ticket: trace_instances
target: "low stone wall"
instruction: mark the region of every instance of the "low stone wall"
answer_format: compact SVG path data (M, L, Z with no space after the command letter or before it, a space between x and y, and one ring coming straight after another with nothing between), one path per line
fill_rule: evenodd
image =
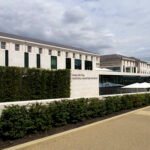
M8 106L15 105L23 106L37 103L41 103L44 104L56 101L68 100L72 100L82 98L97 98L102 99L106 97L113 96L119 96L128 95L141 94L150 93L150 92L142 92L138 93L133 93L119 94L110 95L96 96L79 97L69 98L52 99L42 100L35 100L23 101L9 102L0 103L0 116L4 108Z

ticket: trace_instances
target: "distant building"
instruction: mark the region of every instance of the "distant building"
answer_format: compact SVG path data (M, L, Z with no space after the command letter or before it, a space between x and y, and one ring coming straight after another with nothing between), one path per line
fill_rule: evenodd
M82 70L94 70L99 67L100 67L100 58L99 54L97 54L77 48L63 45L50 42L43 41L29 38L10 34L0 32L0 66L11 66L35 68L52 69L61 69Z
M116 72L120 72L135 73L146 74L150 74L150 64L146 63L148 62L142 61L133 57L129 57L117 54L113 54L111 55L102 55L100 61L100 67L102 68L106 68Z

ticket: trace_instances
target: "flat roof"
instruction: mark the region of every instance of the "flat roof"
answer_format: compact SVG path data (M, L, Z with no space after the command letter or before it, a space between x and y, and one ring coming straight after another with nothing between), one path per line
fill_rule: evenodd
M130 57L118 54L111 54L109 55L101 55L101 61L104 61L110 59L124 59L122 58L127 59L134 61L138 61L142 62L147 63L147 62L134 57Z
M70 49L76 51L86 52L94 55L99 55L100 57L100 54L91 52L92 51L83 50L85 49L69 46L65 45L52 42L48 41L44 41L39 39L35 39L30 37L26 37L12 34L1 32L0 31L0 36L5 37L16 39L21 40L30 41L28 42L33 42L41 44L45 44L50 46L54 46L62 48Z

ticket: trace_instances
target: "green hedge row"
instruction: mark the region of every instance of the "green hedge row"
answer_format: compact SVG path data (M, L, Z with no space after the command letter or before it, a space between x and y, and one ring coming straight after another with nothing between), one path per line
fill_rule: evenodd
M4 139L12 139L21 138L29 134L44 131L46 131L54 127L63 126L67 124L77 123L78 122L83 121L87 119L98 117L100 117L120 111L138 107L145 106L150 104L150 94L145 94L141 95L128 95L120 97L108 97L104 100L100 100L96 98L84 99L85 98L70 101L68 100L61 101L57 102L53 102L48 104L43 105L38 103L33 105L27 106L10 106L4 109L1 116L0 121L0 136Z
M70 97L70 71L68 70L60 70L54 71L39 69L31 69L15 67L0 67L0 102L16 101L27 100L42 99L59 98Z

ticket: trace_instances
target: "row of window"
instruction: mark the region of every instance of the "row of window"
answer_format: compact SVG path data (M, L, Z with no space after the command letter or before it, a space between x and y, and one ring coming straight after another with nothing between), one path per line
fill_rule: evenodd
M50 62L51 66L51 69L57 69L57 56L51 56L51 64ZM28 69L29 65L29 53L25 52L24 55L24 67L27 67ZM75 62L75 69L77 69L81 70L82 68L82 61L80 59L76 59L74 60ZM93 69L92 65L92 61L89 61L85 60L85 70L91 70ZM40 54L37 54L36 57L36 66L37 68L41 68L41 58ZM5 66L9 66L9 54L8 50L5 50ZM66 69L71 69L71 58L66 58Z
M135 67L130 67L132 68L123 66L123 72L126 72L131 73L129 72L136 73L137 72L137 68Z
M1 42L1 49L6 49L6 42ZM32 52L32 46L27 46L27 52L30 53ZM15 44L15 50L18 51L20 50L20 45L19 44ZM43 48L39 48L39 52L37 53L42 54L43 52ZM52 55L52 51L50 48L48 51L49 56L50 55ZM57 56L61 56L61 51L57 51ZM66 58L70 57L69 56L69 54L67 51L66 53ZM76 58L76 54L74 52L73 54L73 58ZM80 53L79 58L82 59L82 55ZM87 58L85 58L87 61L88 57L87 54L85 57ZM93 60L93 56L91 56L91 60ZM97 62L99 58L97 56L96 60L97 58Z
M57 57L55 56L51 56L51 69L57 69ZM29 65L29 53L25 52L24 55L24 67L27 67L28 69ZM41 68L41 58L40 54L37 54L36 57L36 62L37 68Z

